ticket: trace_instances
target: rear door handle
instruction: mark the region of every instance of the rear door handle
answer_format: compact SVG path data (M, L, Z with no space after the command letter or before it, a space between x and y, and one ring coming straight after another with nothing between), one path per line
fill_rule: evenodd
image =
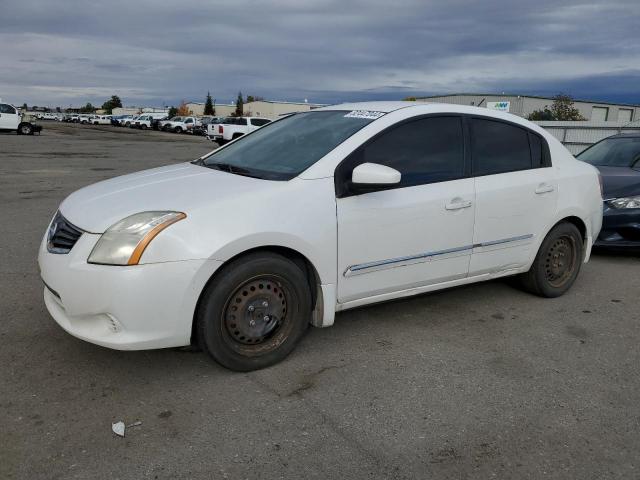
M472 203L471 201L464 201L460 199L453 199L451 202L446 204L445 207L446 210L457 210L471 207Z
M553 185L548 184L544 183L542 183L536 188L535 193L538 194L542 194L551 192L555 191Z

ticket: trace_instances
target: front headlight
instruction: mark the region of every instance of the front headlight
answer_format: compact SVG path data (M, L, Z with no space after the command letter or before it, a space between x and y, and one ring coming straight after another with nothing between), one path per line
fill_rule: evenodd
M633 196L631 197L625 197L609 200L608 203L612 208L619 209L636 208L640 208L640 196Z
M88 259L89 263L112 265L137 265L144 251L150 242L163 230L172 224L186 218L186 214L180 212L162 211L153 211L134 214L118 222L105 231L94 247Z

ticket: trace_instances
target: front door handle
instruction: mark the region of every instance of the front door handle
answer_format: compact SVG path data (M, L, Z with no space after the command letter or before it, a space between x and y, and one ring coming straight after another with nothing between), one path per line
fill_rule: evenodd
M540 194L549 193L554 191L554 186L546 183L542 183L536 188L535 192L536 194Z
M451 202L446 204L445 207L446 210L457 210L471 207L472 203L471 201L464 201L460 199L453 199Z

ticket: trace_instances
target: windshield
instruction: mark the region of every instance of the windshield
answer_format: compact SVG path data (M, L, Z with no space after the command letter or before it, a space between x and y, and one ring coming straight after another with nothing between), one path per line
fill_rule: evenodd
M260 128L224 148L214 152L200 162L205 166L224 169L230 172L273 180L288 180L298 175L359 130L376 118L358 115L344 111L319 111L295 114Z
M578 160L580 160L596 166L626 167L631 167L640 161L640 137L630 137L628 138L618 137L603 140L577 155Z

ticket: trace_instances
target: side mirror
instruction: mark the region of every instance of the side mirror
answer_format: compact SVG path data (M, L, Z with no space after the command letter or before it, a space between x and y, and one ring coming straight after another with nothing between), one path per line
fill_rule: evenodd
M377 188L383 188L400 183L401 179L401 173L393 168L378 164L372 163L364 163L353 169L351 183L355 189L364 190L373 190Z

